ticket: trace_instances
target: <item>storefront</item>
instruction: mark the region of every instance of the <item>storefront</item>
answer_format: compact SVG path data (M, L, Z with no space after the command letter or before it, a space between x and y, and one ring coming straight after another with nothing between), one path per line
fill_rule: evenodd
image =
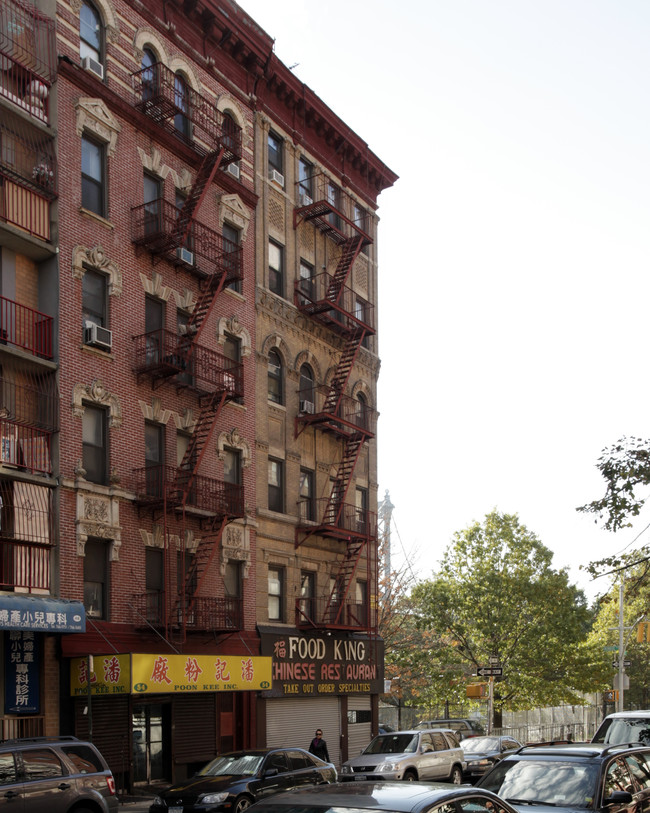
M75 729L78 736L90 736L104 754L120 788L129 789L136 785L178 781L184 779L220 752L251 746L250 734L255 728L255 704L257 692L271 686L271 658L255 656L130 653L97 655L70 660L70 693L74 701Z
M382 639L322 633L307 634L294 630L265 629L260 627L261 653L273 659L272 688L262 692L258 717L258 741L273 745L308 747L316 728L322 729L328 748L331 761L338 767L351 756L355 755L369 742L371 733L377 726L378 698L383 689L384 648Z

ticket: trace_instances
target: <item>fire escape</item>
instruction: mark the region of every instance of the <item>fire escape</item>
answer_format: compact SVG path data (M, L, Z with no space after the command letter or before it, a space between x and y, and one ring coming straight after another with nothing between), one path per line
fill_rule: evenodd
M198 395L199 413L180 466L150 466L135 471L137 502L166 518L168 510L185 518L187 507L200 512L202 537L186 568L184 542L182 546L184 579L175 600L168 599L162 614L147 606L144 612L184 639L186 627L233 629L240 625L241 607L228 607L228 601L201 596L201 588L227 523L243 515L243 487L198 474L220 413L227 401L243 398L242 364L199 344L199 339L223 287L242 279L242 249L195 219L218 170L241 158L241 130L196 92L185 90L181 98L172 72L160 62L133 75L136 108L185 141L193 134L192 146L202 159L192 187L181 208L160 199L132 208L132 241L152 254L153 261L164 259L198 277L199 295L189 319L178 334L161 328L135 337L135 371L138 378L149 377L154 388L169 380L177 389L189 388ZM170 597L177 591L165 590Z
M294 228L303 223L310 223L336 245L340 252L334 274L325 272L296 282L293 301L300 310L338 335L342 343L342 351L329 387L317 393L315 403L301 404L301 412L296 419L296 436L310 426L332 434L341 441L341 455L329 498L316 501L316 522L300 523L296 531L296 548L315 534L345 542L345 551L340 555L329 595L310 604L299 598L296 605L297 624L303 626L376 631L376 609L369 595L361 605L353 598L352 589L365 553L366 582L371 595L375 596L377 546L376 523L366 507L346 502L354 470L362 450L375 433L376 414L364 401L350 397L346 391L351 372L365 339L375 332L370 304L356 296L349 282L354 263L362 249L371 242L364 215L360 217L352 199L323 175L314 177L314 195L305 195L304 188L299 191L299 204L294 211Z

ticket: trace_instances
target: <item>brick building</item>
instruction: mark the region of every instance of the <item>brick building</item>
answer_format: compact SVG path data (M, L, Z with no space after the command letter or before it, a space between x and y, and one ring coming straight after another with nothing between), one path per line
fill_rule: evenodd
M315 724L326 728L336 762L370 732L383 676L383 656L377 635L376 502L377 258L375 250L377 195L397 179L360 139L274 56L272 40L233 1L141 3L137 0L43 0L37 7L18 0L0 0L0 357L2 389L0 420L0 631L4 652L4 735L71 733L94 738L123 787L182 778L220 750L290 740L301 746Z

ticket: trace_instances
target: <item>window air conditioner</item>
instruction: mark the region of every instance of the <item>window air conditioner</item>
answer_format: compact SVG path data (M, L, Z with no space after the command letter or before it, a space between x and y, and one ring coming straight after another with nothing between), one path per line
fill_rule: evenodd
M299 405L299 409L300 413L314 414L315 408L313 401L304 400L300 400Z
M238 179L240 178L240 168L237 162L233 162L226 167L226 171Z
M86 344L100 348L109 351L112 349L112 331L87 320L85 324L84 340Z
M194 256L193 252L188 249L184 247L178 247L177 250L177 257L189 265L194 265Z
M92 58L88 56L82 58L81 63L83 68L90 71L94 73L102 80L104 76L104 69L103 65Z
M273 181L277 183L281 186L284 186L284 177L281 173L274 169L269 169L268 176L269 180Z
M307 193L301 192L299 196L299 206L309 206L313 203L313 199Z

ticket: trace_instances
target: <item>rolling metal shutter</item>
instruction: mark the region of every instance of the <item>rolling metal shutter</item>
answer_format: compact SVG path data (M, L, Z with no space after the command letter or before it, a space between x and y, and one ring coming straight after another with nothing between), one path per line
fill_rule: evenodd
M299 699L268 699L266 706L267 732L267 746L300 747L307 750L317 728L322 729L324 738L327 744L330 759L338 769L341 763L340 756L340 714L338 697Z
M214 693L207 693L200 695L175 697L173 703L174 737L174 760L178 763L190 763L209 762L217 753L216 708L216 698Z
M348 696L348 755L350 759L357 756L369 743L371 739L371 701L370 697ZM362 718L361 722L350 722L350 718L358 717ZM355 711L364 712L364 715L354 715Z

